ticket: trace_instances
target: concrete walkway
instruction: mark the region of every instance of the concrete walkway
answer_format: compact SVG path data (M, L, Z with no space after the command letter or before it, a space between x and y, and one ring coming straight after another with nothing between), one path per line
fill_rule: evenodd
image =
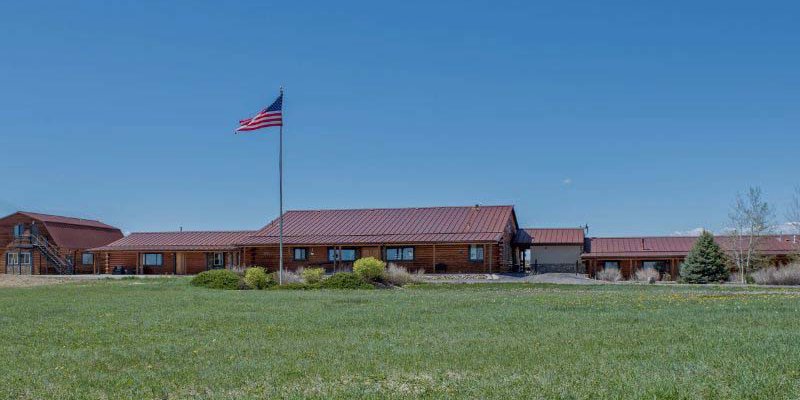
M606 284L606 282L590 279L585 275L577 275L573 273L548 273L546 274L531 275L525 274L427 274L423 276L422 281L432 283L541 283L564 284Z

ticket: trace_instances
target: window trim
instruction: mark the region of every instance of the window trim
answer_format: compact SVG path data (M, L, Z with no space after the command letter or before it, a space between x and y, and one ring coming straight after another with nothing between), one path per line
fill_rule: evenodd
M225 253L223 252L212 252L211 268L224 268L225 266ZM218 265L217 263L218 259L217 258L218 255L222 257L218 260L221 261Z
M31 266L32 264L32 253L30 252L19 252L18 255L18 264L16 265L25 266ZM26 258L22 256L27 256L27 262L22 261Z
M481 244L470 244L468 248L468 258L470 262L477 263L481 263L485 262L485 246ZM473 254L472 250L473 248L481 250L480 251L480 258L473 258Z
M25 226L26 225L22 223L18 223L13 226L13 231L12 229L13 237L15 238L19 238L24 236Z
M386 261L415 261L416 253L415 246L393 246L389 247L386 247L384 251L384 256ZM399 257L392 259L389 256L389 250L396 250ZM404 256L405 250L411 249L411 258L407 260Z
M19 253L17 252L9 252L7 253L6 254L6 258L5 263L6 261L6 266L16 266L20 265L19 262ZM11 261L12 257L12 255L14 260L13 262Z
M296 247L292 248L292 260L295 261L307 261L308 259L308 248L306 247ZM298 258L297 256L297 252L298 250L302 250L303 254L303 258Z
M142 253L142 267L150 267L159 268L163 267L163 253ZM154 255L158 256L159 264L148 264L147 261L147 256L150 255Z
M328 262L355 262L358 258L358 252L356 248L349 247L345 248L329 247L328 250ZM341 258L341 253L344 251L350 251L351 249L353 252L353 260L346 260ZM337 257L331 257L332 251L334 255L336 254L340 255Z

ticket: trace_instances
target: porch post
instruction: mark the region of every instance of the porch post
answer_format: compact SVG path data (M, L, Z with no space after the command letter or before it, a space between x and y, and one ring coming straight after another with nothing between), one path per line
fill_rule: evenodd
M434 242L433 247L432 268L431 272L436 274L436 269L435 271L436 265L436 245Z

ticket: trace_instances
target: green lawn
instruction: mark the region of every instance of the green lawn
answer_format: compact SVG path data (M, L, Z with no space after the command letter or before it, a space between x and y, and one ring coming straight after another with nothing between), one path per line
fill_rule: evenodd
M0 290L0 394L6 398L257 398L269 397L364 398L386 397L475 398L800 398L800 294L776 290L765 293L707 288L632 286L452 285L369 291L217 291L190 287L186 279L100 281L96 282Z

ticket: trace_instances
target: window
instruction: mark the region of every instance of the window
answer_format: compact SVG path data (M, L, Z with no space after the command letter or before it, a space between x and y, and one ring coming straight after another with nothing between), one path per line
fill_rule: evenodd
M23 236L24 232L24 224L15 224L13 228L13 234L15 238L17 238Z
M14 266L19 265L19 254L17 253L7 253L6 256L7 256L6 265L10 266Z
M606 269L610 268L619 269L619 261L605 261L603 265L603 268Z
M31 253L29 252L23 252L19 253L19 265L24 265L28 266L31 265Z
M356 257L356 249L340 249L328 248L328 261L355 261Z
M653 261L642 261L642 269L652 268L661 273L668 272L669 270L668 264L666 260L657 260Z
M81 257L82 261L82 265L93 265L94 263L94 253L84 252Z
M293 251L293 260L298 261L303 261L307 260L307 249L305 248L294 248Z
M484 247L481 245L470 245L469 250L469 260L473 262L482 262L484 259Z
M161 267L163 264L163 258L162 254L158 253L144 253L143 256L143 266L156 267Z
M220 267L224 267L225 261L225 256L223 252L215 252L217 253L213 253L212 260L212 267L218 268Z
M386 261L414 261L414 247L390 247L386 249Z

